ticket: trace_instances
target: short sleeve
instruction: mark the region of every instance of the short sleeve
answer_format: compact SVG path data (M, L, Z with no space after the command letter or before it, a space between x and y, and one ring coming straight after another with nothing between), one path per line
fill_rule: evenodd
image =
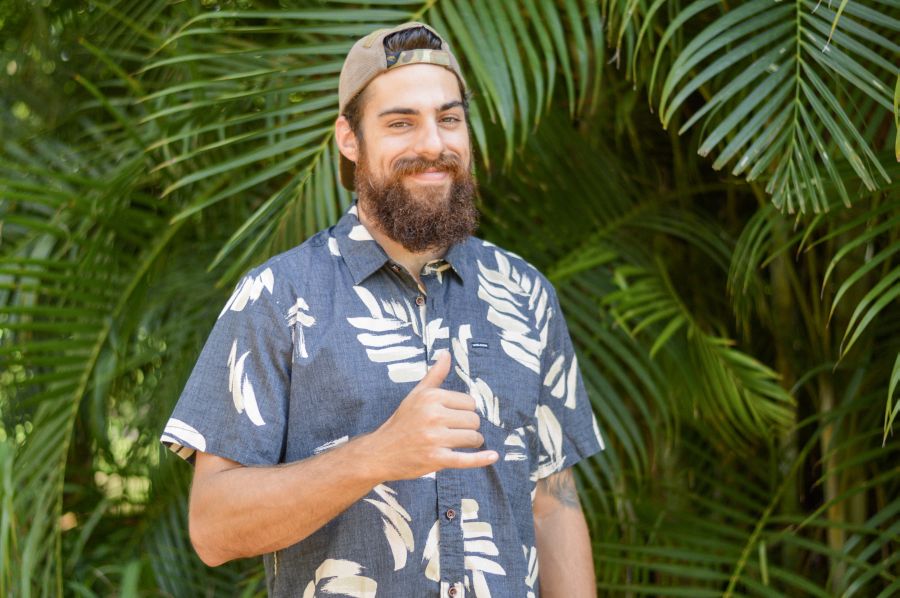
M548 323L547 342L541 357L541 387L537 410L538 454L532 474L532 479L542 479L604 449L604 443L583 382L577 359L563 314L552 286L548 282L550 313Z
M227 458L245 465L278 464L282 453L289 395L293 344L290 330L273 296L276 283L271 268L249 274L240 282L219 315L161 437L161 442L181 457L192 462L196 450Z

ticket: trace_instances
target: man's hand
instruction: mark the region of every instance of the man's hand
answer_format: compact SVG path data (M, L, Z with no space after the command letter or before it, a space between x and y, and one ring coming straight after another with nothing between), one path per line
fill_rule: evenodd
M377 484L390 480L415 478L439 469L486 466L499 458L495 451L461 452L452 449L480 447L484 441L478 430L480 422L473 399L466 394L440 389L450 369L450 354L440 354L436 363L380 428L321 454L294 463L267 467L247 467L219 456L198 452L190 505L190 535L198 554L205 563L214 566L234 558L257 555L290 546L312 534L370 491Z
M482 447L484 439L478 431L481 417L475 412L475 400L467 394L439 388L450 371L450 354L444 350L438 356L435 363L420 382L403 400L396 410L381 427L370 435L367 440L379 465L379 476L385 480L411 479L446 468L470 468L487 466L499 459L496 451L462 452L453 449Z

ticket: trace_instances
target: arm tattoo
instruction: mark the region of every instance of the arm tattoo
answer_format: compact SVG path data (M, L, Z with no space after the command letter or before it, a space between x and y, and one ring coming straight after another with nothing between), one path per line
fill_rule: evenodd
M579 508L580 504L574 478L571 469L566 469L542 479L538 483L538 490L551 496L564 506L570 508Z

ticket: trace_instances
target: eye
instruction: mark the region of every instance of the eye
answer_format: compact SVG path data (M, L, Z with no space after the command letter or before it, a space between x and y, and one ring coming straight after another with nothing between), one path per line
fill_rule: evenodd
M442 122L450 124L454 124L462 121L461 120L461 119L455 116L447 116L442 118Z
M395 121L388 124L389 129L390 128L405 128L412 125L407 121Z

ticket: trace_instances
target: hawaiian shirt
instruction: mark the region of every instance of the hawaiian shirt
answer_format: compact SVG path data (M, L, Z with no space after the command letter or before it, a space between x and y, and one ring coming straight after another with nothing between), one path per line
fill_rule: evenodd
M368 495L301 542L263 557L271 596L494 597L538 596L538 567L532 507L537 481L603 449L603 442L589 402L555 291L545 277L520 257L473 237L451 247L442 259L429 262L420 273L422 286L402 267L391 260L358 219L355 203L337 224L246 274L223 308L160 440L180 456L191 461L195 451L205 451L252 467L304 460L378 428L397 408L442 350L452 353L451 371L441 387L472 395L482 420L483 450L496 450L501 457L490 467L445 469L411 480L389 481L375 486Z

